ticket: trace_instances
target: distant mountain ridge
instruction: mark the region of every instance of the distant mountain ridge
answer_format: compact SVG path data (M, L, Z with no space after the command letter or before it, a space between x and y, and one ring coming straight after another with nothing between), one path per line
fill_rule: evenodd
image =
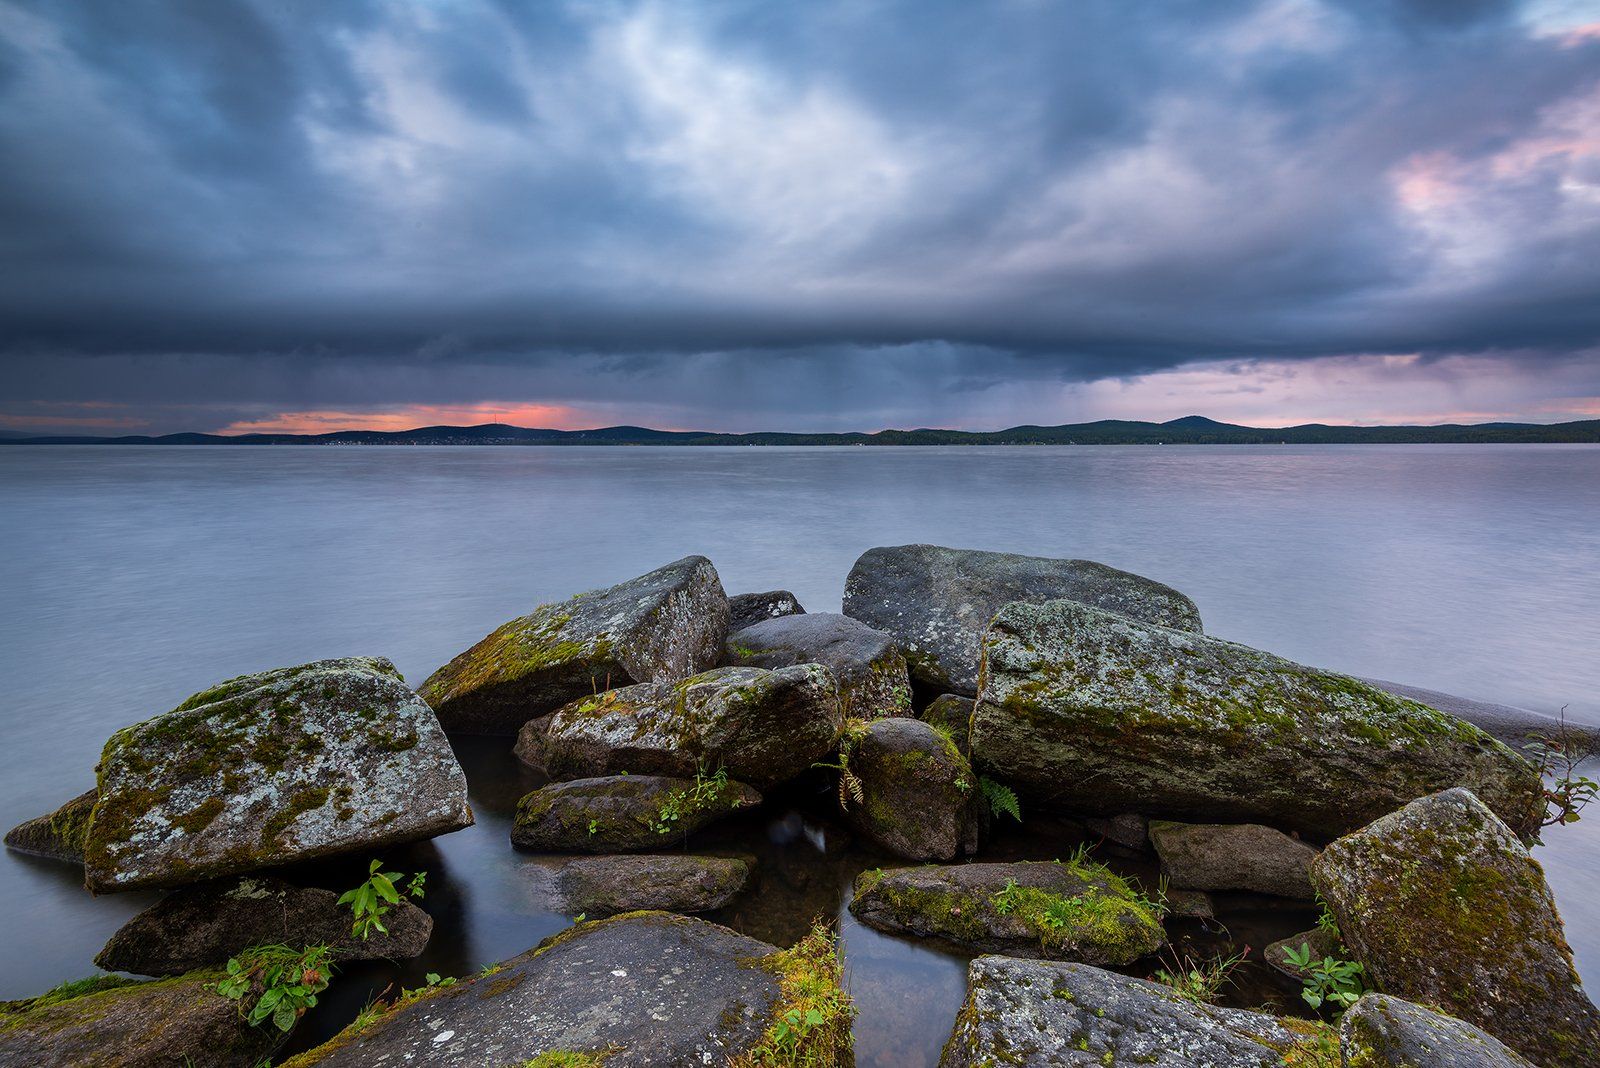
M0 445L23 444L189 445L669 445L930 445L1275 444L1537 443L1600 443L1600 419L1551 424L1506 423L1374 426L1340 426L1314 423L1282 428L1259 428L1223 423L1196 414L1162 423L1121 420L1106 420L1056 426L1022 425L999 431L979 432L935 429L887 430L871 433L808 433L762 432L738 434L692 431L665 431L631 425L572 431L517 427L504 424L423 427L404 431L351 430L312 435L179 433L157 436L0 436Z

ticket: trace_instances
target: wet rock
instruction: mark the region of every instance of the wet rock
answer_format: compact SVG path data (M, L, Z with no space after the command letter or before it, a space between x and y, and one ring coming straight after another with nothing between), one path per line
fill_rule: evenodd
M173 711L117 732L106 744L98 768L98 797L86 840L85 871L88 887L95 892L168 887L343 853L370 852L471 826L465 778L431 709L406 687L394 665L381 658L344 658L239 677L189 698Z
M735 632L768 619L805 614L805 610L794 595L785 589L765 592L741 594L729 597L729 632Z
M1086 817L1082 822L1089 832L1128 849L1143 850L1149 845L1149 820L1136 813L1123 813L1108 817Z
M353 934L351 909L337 903L338 895L328 890L298 887L277 878L245 876L178 890L135 916L115 933L94 960L105 970L157 976L176 975L206 967L219 967L244 949L262 944L329 945L334 960L403 960L421 955L432 932L433 922L426 912L403 899L383 918L389 934L374 932L365 940Z
M1316 1026L1298 1020L1298 1028L1262 1013L1197 1004L1160 985L1079 964L986 956L975 959L969 967L967 997L939 1063L940 1068L987 1068L998 1064L1040 1067L1099 1068L1104 1065L1143 1065L1152 1068L1276 1068L1290 1062L1285 1055L1317 1042Z
M519 761L537 770L545 771L545 737L554 712L530 720L519 730L513 752Z
M1482 731L1434 709L1387 694L1355 679L1303 666L1258 650L1189 632L1153 626L1067 600L1010 605L999 611L984 641L985 673L973 720L973 760L1033 799L1092 816L1135 810L1170 818L1228 822L1262 821L1319 836L1334 837L1424 794L1460 784L1472 787L1521 834L1536 829L1543 807L1540 782L1532 766Z
M1149 826L1149 839L1160 858L1171 885L1183 889L1249 891L1289 898L1312 900L1315 896L1309 881L1309 866L1318 851L1276 829L1255 824L1189 824L1166 821L1152 821Z
M564 865L556 875L556 887L568 911L598 917L634 910L657 910L680 913L707 912L724 906L746 890L754 874L754 858L738 858L665 854L661 855L629 855L577 858Z
M1159 913L1136 894L1127 882L1099 864L1081 860L1070 862L983 863L876 870L860 874L849 910L862 922L880 930L934 937L983 951L1123 966L1159 948L1165 941Z
M1340 1046L1346 1065L1355 1068L1532 1068L1535 1066L1489 1034L1464 1021L1394 997L1375 993L1366 995L1341 1017Z
M906 718L887 718L864 723L846 737L849 770L859 784L861 797L848 799L846 820L862 837L888 852L910 860L949 860L976 850L979 824L977 777L954 744L923 721Z
M281 1035L274 1027L251 1027L240 1013L238 1003L217 995L211 987L225 976L219 971L203 971L169 979L144 982L109 976L67 984L37 999L0 1003L0 1064L31 1068L169 1068L178 1064L198 1068L256 1068L280 1041Z
M891 636L844 615L821 613L784 616L770 619L731 633L725 645L724 664L772 669L807 663L819 663L829 668L836 679L847 716L864 719L911 715L911 688L903 651Z
M717 574L709 559L693 555L626 582L539 607L531 613L503 625L432 674L417 691L434 708L447 732L513 736L527 721L594 692L640 682L682 678L716 666L728 628L728 604Z
M68 801L49 814L31 819L17 826L6 834L4 842L7 847L21 853L82 864L89 818L98 797L97 790L91 789Z
M991 619L1005 604L1069 598L1151 623L1198 632L1201 627L1198 613L1190 599L1163 584L1091 561L1051 559L926 545L871 548L857 560L846 581L843 613L896 637L904 645L913 680L928 688L970 695L977 693L981 639Z
M1600 1064L1600 1013L1584 994L1554 902L1540 868L1510 829L1468 790L1453 789L1418 800L1329 845L1312 865L1312 880L1338 922L1343 940L1383 992L1434 1006L1487 1031L1533 1061L1548 1067Z
M1305 972L1291 963L1287 952L1292 949L1297 952L1304 948L1308 948L1314 961L1330 957L1337 959L1348 959L1348 953L1337 934L1329 930L1317 927L1270 943L1263 952L1263 959L1272 967L1287 977L1299 981L1305 978Z
M1176 889L1168 889L1166 897L1167 914L1175 917L1206 920L1215 918L1215 906L1210 896L1203 891Z
M760 804L762 795L746 785L711 776L700 780L646 775L622 775L579 779L547 785L524 796L518 804L510 839L516 846L541 851L607 853L646 850L672 843L735 811Z
M958 749L965 756L970 757L970 723L974 702L972 697L954 694L944 694L929 703L917 717L937 729L947 733Z
M551 775L557 779L627 772L687 776L724 767L730 776L764 789L796 776L832 751L842 728L839 699L832 674L820 664L807 664L770 671L756 668L721 668L674 682L640 684L588 697L563 707L554 716L545 734L545 765Z

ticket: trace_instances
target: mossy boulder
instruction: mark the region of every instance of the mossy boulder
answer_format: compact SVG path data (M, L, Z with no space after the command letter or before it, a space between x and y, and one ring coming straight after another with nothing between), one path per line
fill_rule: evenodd
M954 694L943 694L931 701L916 717L949 737L963 756L970 757L970 728L974 702L973 697Z
M893 637L842 614L818 613L785 616L769 619L729 634L722 663L733 666L747 666L773 669L808 663L821 663L833 672L847 716L865 719L912 714L911 687L903 651Z
M7 847L21 853L82 864L89 819L98 798L98 790L91 789L66 802L49 814L31 819L15 827L5 835L4 842Z
M1312 865L1312 880L1338 922L1342 938L1384 993L1431 1005L1483 1029L1533 1061L1550 1068L1600 1065L1600 1013L1585 995L1551 894L1541 869L1512 831L1469 790L1453 789L1418 800L1329 845Z
M1420 1005L1383 994L1374 993L1363 996L1340 1020L1340 1043L1344 1068L1534 1068L1533 1064L1476 1026Z
M1069 598L1155 624L1198 632L1201 628L1199 613L1188 597L1160 583L1092 561L1052 559L921 544L870 549L858 559L846 579L843 613L896 637L905 648L913 681L935 692L948 691L970 696L977 693L981 639L991 619L1005 604Z
M105 976L69 983L35 999L0 1003L0 1064L30 1068L168 1068L179 1065L197 1068L257 1068L284 1037L274 1027L250 1027L239 1011L239 1004L216 993L213 986L225 976L221 971L200 971L169 979L145 982Z
M724 907L749 887L755 872L755 858L700 856L681 854L638 854L576 858L568 862L556 873L555 886L566 911L597 917L635 910L656 910L679 913L705 912Z
M1290 1060L1300 1051L1313 1047L1332 1048L1334 1040L1316 1024L1280 1020L1263 1013L1205 1005L1181 997L1168 987L1080 964L983 955L969 965L967 995L938 1068L996 1068L1003 1065L1025 1065L1034 1068L1098 1068L1109 1065L1138 1065L1150 1068L1278 1068L1286 1064L1338 1066L1337 1053L1329 1060Z
M1065 599L1041 604L1009 604L997 614L984 641L984 672L971 732L974 762L1038 801L1090 816L1137 810L1153 816L1211 822L1261 822L1322 837L1335 837L1423 795L1454 786L1471 786L1521 834L1533 832L1543 811L1540 780L1531 764L1478 729L1456 718L1344 676L1313 669L1255 649L1190 632L1152 625Z
M785 589L735 595L729 597L729 629L730 633L769 619L793 615L805 614L805 610L793 593Z
M1276 829L1255 824L1191 824L1168 821L1151 821L1147 835L1172 886L1183 889L1248 891L1289 898L1311 900L1314 896L1309 879L1309 867L1318 850Z
M677 842L701 828L736 811L760 804L761 794L747 785L712 776L693 779L647 775L621 775L586 778L551 784L525 795L518 803L511 834L513 844L537 851L606 853L648 850Z
M755 668L721 668L672 682L646 683L594 695L566 705L555 714L545 732L544 763L551 776L559 779L627 772L683 776L724 768L732 777L763 789L797 776L832 751L843 727L838 692L831 671L817 663L770 670Z
M843 744L849 773L859 785L861 797L847 797L846 818L852 827L875 846L904 859L947 861L977 850L979 826L977 776L952 741L922 721L908 718L888 718L857 723L856 729L847 731Z
M583 696L632 683L685 677L716 666L728 628L728 603L715 568L704 556L690 556L618 585L580 594L556 604L547 604L504 624L432 674L418 689L448 732L514 736L524 723Z
M976 863L866 871L857 878L850 910L860 921L879 930L937 938L982 951L1122 966L1159 949L1165 941L1159 909L1103 865L1082 859L1065 862Z
M465 778L432 710L409 689L391 662L381 658L344 658L239 677L188 698L173 711L117 732L106 744L98 768L98 799L89 824L85 853L86 883L96 892L169 887L348 852L368 853L472 825Z
M177 975L200 968L219 967L248 947L268 944L329 945L334 960L408 960L424 952L434 923L428 914L405 899L392 906L383 921L389 933L374 932L365 940L353 934L350 908L337 904L337 894L324 889L300 887L274 877L245 876L179 889L136 915L115 933L94 960L102 969L156 976Z

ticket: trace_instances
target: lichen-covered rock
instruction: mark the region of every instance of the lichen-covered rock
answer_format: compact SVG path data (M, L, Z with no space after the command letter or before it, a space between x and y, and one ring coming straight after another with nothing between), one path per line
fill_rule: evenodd
M871 548L857 560L845 582L843 613L896 637L904 646L913 679L925 687L971 695L977 692L981 638L994 614L1010 602L1040 602L1064 597L1156 624L1198 632L1201 628L1198 611L1186 596L1160 583L1088 560L1062 560L926 545Z
M1309 879L1309 866L1318 851L1276 829L1255 824L1190 824L1167 821L1152 821L1147 832L1171 885L1181 889L1251 891L1264 894L1308 900L1315 897Z
M757 593L740 594L729 597L729 629L730 633L769 619L793 615L805 614L805 610L793 593L786 590L776 590Z
M933 937L983 951L1121 966L1159 949L1165 940L1159 911L1122 879L1099 864L1080 859L1068 862L979 863L866 871L857 878L850 911L865 924L884 931Z
M517 759L530 767L541 771L545 771L545 736L554 713L550 713L530 720L519 729L513 751Z
M865 719L912 714L911 689L903 651L891 636L841 614L818 613L784 616L764 621L731 633L725 645L724 664L772 669L817 662L829 668L836 679L846 716Z
M680 854L639 854L575 858L566 864L556 873L555 886L566 910L595 917L636 910L657 910L680 913L706 912L725 906L749 886L755 870L754 858L699 856Z
M323 889L299 887L274 877L244 876L180 889L133 917L111 937L94 961L102 969L157 976L176 975L201 968L222 966L229 958L252 946L272 944L329 945L333 960L407 960L423 953L434 923L428 914L405 899L391 907L383 922L389 933L374 932L365 940L353 933L350 908L337 904L337 894Z
M1535 1068L1530 1062L1482 1030L1466 1022L1414 1003L1374 992L1363 996L1340 1020L1340 1047L1345 1068Z
M239 1004L215 993L213 986L225 976L221 971L201 971L174 978L144 982L108 976L66 984L36 999L0 1003L0 1064L25 1068L169 1068L180 1065L196 1068L256 1068L283 1038L275 1028L250 1026L239 1011Z
M843 727L838 692L831 671L815 663L769 671L757 668L721 668L673 682L645 683L603 693L567 704L554 715L545 733L545 765L552 777L559 779L627 772L683 776L722 768L732 777L764 789L798 775L832 751Z
M1338 922L1342 938L1384 993L1432 1005L1483 1029L1535 1062L1550 1068L1600 1065L1600 1013L1584 994L1555 904L1540 868L1510 829L1468 790L1454 789L1417 800L1328 846L1312 865L1312 881Z
M98 790L91 789L68 801L49 814L31 819L15 827L5 835L4 842L7 847L21 853L78 863L83 862L89 819L98 797Z
M434 708L447 732L512 736L529 720L595 691L641 682L682 678L716 666L728 628L728 602L713 565L703 556L690 556L627 582L538 607L532 613L506 623L432 674L417 691Z
M904 859L949 861L976 850L979 826L977 777L954 744L923 721L907 718L887 718L861 724L846 733L849 772L859 784L861 797L849 799L845 812L848 822L859 834L877 846Z
M1346 959L1348 952L1335 932L1321 927L1316 927L1300 933L1269 943L1263 952L1263 958L1269 966L1288 977L1300 981L1307 978L1306 972L1292 963L1288 956L1288 950L1307 950L1315 962L1325 958Z
M1536 829L1543 810L1541 784L1532 766L1499 742L1460 720L1341 675L1312 669L1258 650L1194 633L1150 625L1066 599L1040 604L1009 604L997 614L984 642L984 674L973 722L973 761L1036 800L1094 816L1132 810L1163 817L1223 822L1262 822L1330 838L1423 795L1452 786L1469 785L1522 834Z
M973 697L954 694L944 694L931 701L916 717L947 734L960 752L970 758L970 726L974 703Z
M524 796L518 803L511 834L513 844L537 851L607 853L646 850L670 844L735 811L760 804L762 795L747 785L712 776L691 779L643 775L620 775L579 779L547 785Z
M939 1063L940 1068L993 1068L1000 1065L1026 1065L1030 1068L1102 1068L1107 1065L1139 1065L1151 1068L1276 1068L1290 1062L1292 1052L1320 1042L1327 1049L1332 1038L1317 1034L1318 1025L1278 1020L1262 1013L1199 1004L1181 997L1168 987L1079 964L984 956L973 960L968 971L968 994Z
M96 892L168 887L353 851L369 852L471 826L465 778L431 709L406 687L394 665L382 658L344 658L239 677L188 698L173 711L116 732L106 744L98 768L98 801L91 817L85 849L86 882Z

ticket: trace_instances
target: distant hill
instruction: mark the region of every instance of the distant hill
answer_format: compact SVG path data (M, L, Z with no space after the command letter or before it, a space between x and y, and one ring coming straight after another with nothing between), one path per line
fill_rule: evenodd
M155 436L91 437L84 436L0 437L0 444L208 445L680 445L1078 445L1478 443L1600 443L1600 419L1546 425L1514 423L1378 426L1367 427L1308 424L1282 428L1256 428L1218 422L1201 416L1189 416L1162 423L1110 420L1047 427L1027 425L987 433L936 429L888 430L872 433L798 433L762 432L743 434L660 430L628 426L569 431L487 424L467 427L434 426L394 432L357 430L311 435L283 434L226 435L183 433Z

